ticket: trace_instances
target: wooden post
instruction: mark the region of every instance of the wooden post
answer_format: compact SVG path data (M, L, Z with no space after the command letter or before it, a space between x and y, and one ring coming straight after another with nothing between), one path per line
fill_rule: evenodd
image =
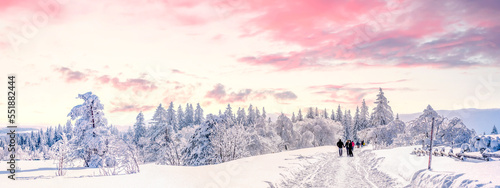
M430 145L429 160L428 166L428 170L432 169L431 168L432 155L433 143L433 138L434 122L434 118L432 118L431 132Z

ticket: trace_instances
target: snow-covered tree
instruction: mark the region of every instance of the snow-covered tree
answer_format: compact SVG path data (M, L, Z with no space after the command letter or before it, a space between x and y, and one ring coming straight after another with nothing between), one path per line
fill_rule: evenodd
M369 124L369 117L370 119L369 113L369 109L367 105L366 104L365 99L363 99L362 104L360 111L360 125L359 129L362 130L366 128L368 128Z
M353 122L353 138L355 141L359 141L358 134L357 136L358 131L362 130L361 129L361 125L362 127L361 123L359 107L357 107L356 110Z
M210 114L206 116L206 121L198 128L197 128L195 132L191 138L186 148L181 152L184 157L184 164L191 166L196 166L214 164L216 163L216 159L214 154L214 149L211 143L211 135L213 134L216 123L224 121L217 116Z
M333 108L332 110L330 119L335 121L335 114Z
M185 115L184 119L186 126L192 126L194 123L194 110L192 104L187 103L186 106L185 111Z
M184 112L181 105L178 106L177 115L177 119L178 125L177 129L179 130L186 126L187 126L185 122L185 117Z
M303 121L303 117L301 111L301 110L300 108L297 116L297 121Z
M66 174L65 167L69 162L70 158L71 149L70 144L67 138L65 133L62 133L61 138L61 140L54 144L51 148L53 152L53 157L56 161L57 169L56 176L63 176Z
M146 131L144 115L143 115L142 111L137 115L136 120L136 122L133 127L134 127L133 134L133 140L132 140L135 145L140 146L139 141L141 138L146 136Z
M238 110L237 119L237 123L242 124L246 126L248 121L247 120L246 113L244 108L239 108Z
M380 87L379 93L375 102L377 105L373 110L372 116L371 118L371 122L373 126L386 125L392 121L394 119L392 110L390 106L388 105L389 101L387 99L384 95L384 93Z
M323 118L329 118L326 108L325 108L323 112Z
M314 117L319 117L319 112L317 107L316 106Z
M227 118L229 118L234 121L234 115L232 111L232 109L230 105L231 104L228 104L226 109L224 113L225 114Z
M491 134L494 135L498 134L498 132L496 127L494 124Z
M247 125L253 125L255 123L256 119L256 115L252 105L251 103L248 109Z
M282 113L278 118L276 121L276 133L281 137L283 142L283 146L285 150L293 149L294 148L290 148L295 145L296 138L295 133L293 129L293 124L289 118L287 117Z
M166 119L167 117L167 125L175 132L177 132L178 128L176 113L174 109L174 105L173 102L171 102L168 109L167 110Z
M297 122L296 119L294 112L292 114L292 119L291 119L293 123L296 123Z
M73 149L73 156L83 159L86 167L99 167L104 165L103 162L102 155L108 151L108 136L111 134L107 126L107 122L103 112L103 106L100 102L99 98L91 92L78 95L78 98L84 100L83 104L75 106L68 115L72 120L76 120L73 135L71 142L76 148Z
M262 116L265 121L266 118L266 112L264 106L262 109Z
M352 117L350 113L350 110L349 110L347 111L346 111L343 118L342 117L343 123L342 123L344 127L344 140L351 139L351 140L353 139L352 136L353 136L352 131Z
M343 122L343 115L340 105L339 105L337 109L337 114L336 121L341 122Z
M211 145L214 151L216 163L221 163L237 159L248 156L249 154L247 147L249 144L249 135L244 126L240 124L231 125L225 122L215 123L213 132L210 136Z
M309 119L313 119L315 115L314 114L313 108L311 106L308 110L306 117L307 118Z
M195 112L194 119L194 124L198 125L202 123L204 121L203 110L198 102Z

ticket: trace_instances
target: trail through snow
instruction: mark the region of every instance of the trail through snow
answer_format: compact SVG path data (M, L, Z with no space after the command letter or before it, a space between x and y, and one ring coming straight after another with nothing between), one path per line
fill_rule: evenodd
M369 158L373 156L370 150L362 149L355 149L354 153L354 157L349 157L345 156L339 157L337 152L334 151L321 154L314 158L320 159L316 162L305 165L301 171L294 173L290 176L285 178L281 184L276 187L372 187L376 188L381 187L403 187L403 185L399 184L387 175L379 171L375 168L377 164L368 164Z

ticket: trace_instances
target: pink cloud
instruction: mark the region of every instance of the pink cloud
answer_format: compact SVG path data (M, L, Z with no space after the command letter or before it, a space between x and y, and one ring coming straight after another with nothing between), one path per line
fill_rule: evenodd
M298 97L291 91L283 91L283 89L263 89L259 90L245 89L240 90L236 92L226 92L225 86L221 84L216 84L212 90L208 91L205 97L210 99L214 99L216 101L220 104L239 102L245 102L248 100L256 101L257 100L264 100L269 96L273 96L278 102L286 100L294 100Z
M145 111L149 111L155 108L155 106L150 105L146 105L142 106L135 104L128 104L121 102L116 103L112 102L110 103L114 106L113 107L110 111L111 113L124 112L136 112Z
M331 68L350 65L358 67L396 67L405 68L423 66L431 68L459 68L487 66L500 66L500 62L496 61L492 64L486 64L470 60L470 56L480 56L487 60L500 58L499 54L495 52L500 44L499 38L497 34L500 27L500 20L495 18L500 17L500 2L491 0L481 2L461 0L455 1L402 1L389 3L374 1L313 1L286 3L279 1L250 1L251 9L247 11L259 13L243 30L248 36L261 35L267 35L270 40L300 45L303 49L297 51L267 54L252 55L241 57L237 61L257 66L265 65L274 67L281 71L318 67ZM336 63L343 60L371 63ZM335 60L336 64L328 64L329 60ZM466 29L457 30L458 25Z
M56 68L56 71L62 74L63 79L68 83L72 83L80 81L84 81L88 80L87 76L89 75L79 71L74 71L66 67L59 67L61 68Z

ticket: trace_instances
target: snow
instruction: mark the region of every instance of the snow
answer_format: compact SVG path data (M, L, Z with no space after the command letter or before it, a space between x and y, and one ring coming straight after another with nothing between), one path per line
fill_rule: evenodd
M427 167L428 157L410 155L414 147L404 147L380 150L372 150L371 146L367 146L361 149L354 148L354 157L338 157L338 147L330 146L317 147L249 157L215 165L199 166L173 166L150 164L141 165L140 173L127 175L101 176L98 168L92 168L74 167L68 170L65 177L55 177L56 165L53 161L17 161L17 165L22 169L16 174L18 180L14 181L7 180L7 171L0 171L0 175L4 178L0 183L1 187L66 187L70 184L72 188L83 187L193 187L302 187L400 187L410 185L420 187L472 187L476 186L493 187L500 184L500 161L481 161L471 160L461 161L446 157L439 157L433 156L432 171L425 170ZM3 165L6 161L0 161Z
M409 155L414 149L413 145L408 147L401 147L392 149L378 150L372 151L377 156L373 159L384 158L377 168L381 171L388 174L392 177L396 178L400 183L407 185L417 183L422 186L437 186L441 184L446 185L446 181L453 181L448 187L460 187L465 185L470 186L478 186L485 183L487 186L500 185L500 161L491 161L487 162L474 160L468 160L462 161L447 157L442 157L432 156L432 171L423 170L427 168L429 156L423 156ZM439 177L444 177L438 182L432 182L431 179L439 179ZM412 179L417 171L419 173L416 179ZM460 184L466 181L466 184L462 185ZM420 184L422 183L430 183L428 184Z

